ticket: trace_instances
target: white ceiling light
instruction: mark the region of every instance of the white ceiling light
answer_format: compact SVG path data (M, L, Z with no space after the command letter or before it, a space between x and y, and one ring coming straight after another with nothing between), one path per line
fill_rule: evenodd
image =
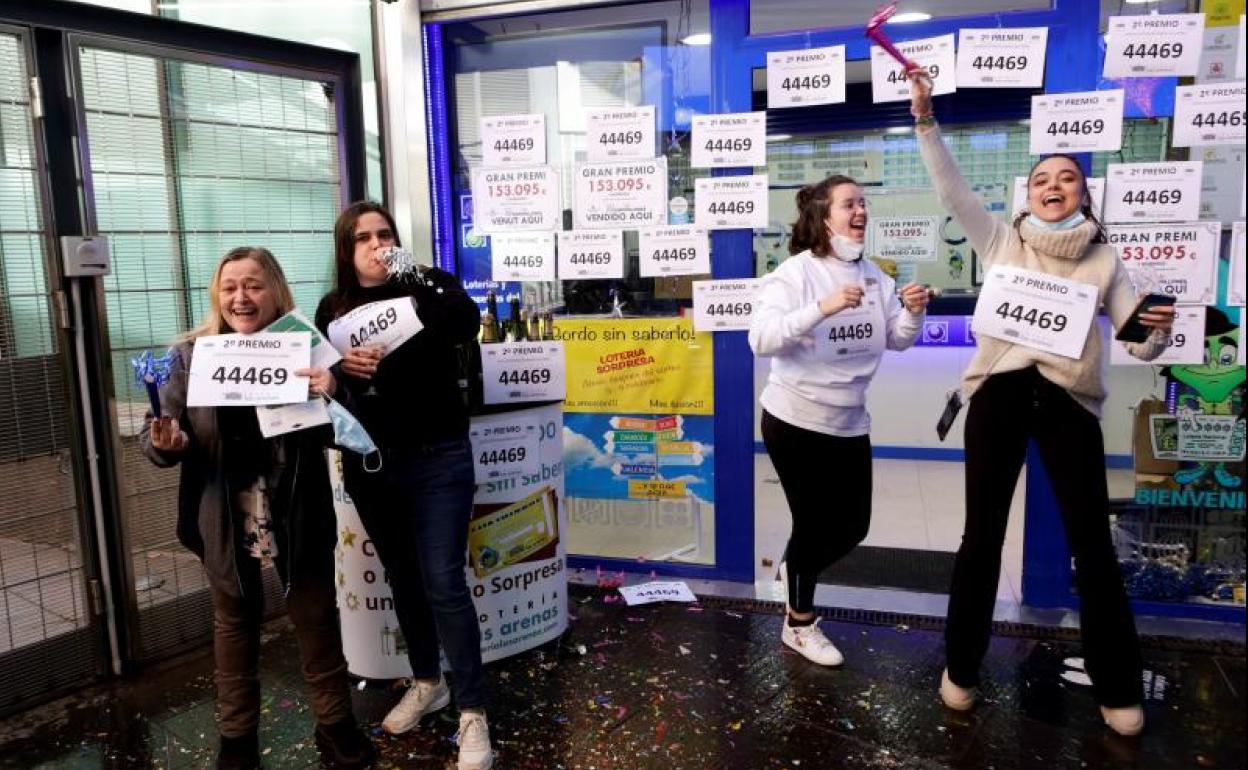
M692 34L682 39L680 42L686 45L693 46L705 46L711 43L712 38L710 33L702 32Z
M791 134L778 134L774 135L769 135L765 138L767 142L782 142L790 140L793 138Z
M931 13L921 12L910 12L898 13L892 16L888 21L889 24L896 24L913 23L927 21L932 18Z

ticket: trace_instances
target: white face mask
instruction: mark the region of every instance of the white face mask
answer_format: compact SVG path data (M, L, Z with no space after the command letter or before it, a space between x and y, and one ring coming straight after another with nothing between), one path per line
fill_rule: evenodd
M835 256L845 261L855 261L861 258L864 247L864 242L860 242L838 234L832 233L831 243Z

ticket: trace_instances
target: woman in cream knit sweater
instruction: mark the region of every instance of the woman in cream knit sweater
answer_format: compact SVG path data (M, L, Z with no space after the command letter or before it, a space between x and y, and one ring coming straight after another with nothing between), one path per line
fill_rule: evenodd
M974 704L980 664L987 649L1010 503L1029 440L1034 440L1052 481L1075 564L1086 666L1106 723L1119 734L1134 735L1142 729L1142 661L1133 619L1111 541L1103 440L1098 418L1106 394L1102 378L1103 351L1099 325L1091 319L1078 358L1058 354L1049 349L979 334L976 353L964 374L963 391L970 399L965 429L966 522L951 584L946 637L947 665L939 688L945 705L963 711ZM989 213L963 178L934 121L930 81L920 74L912 77L912 105L920 151L941 202L964 229L987 270L1003 267L1026 280L1045 281L1048 276L1078 283L1117 329L1129 318L1137 300L1132 282L1093 214L1082 169L1074 159L1061 155L1045 157L1033 167L1028 180L1028 212L1009 224ZM1129 353L1145 361L1160 354L1173 319L1172 308L1151 306L1141 319L1153 331L1144 342L1128 344Z

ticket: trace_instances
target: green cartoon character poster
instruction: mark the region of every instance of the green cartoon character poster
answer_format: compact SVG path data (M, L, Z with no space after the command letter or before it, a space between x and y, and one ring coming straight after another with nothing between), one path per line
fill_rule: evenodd
M1146 472L1137 466L1134 506L1119 513L1117 540L1128 594L1135 598L1177 600L1193 597L1238 603L1244 602L1245 463L1243 458L1245 394L1245 367L1239 363L1240 328L1222 308L1207 308L1203 363L1165 366L1165 410L1182 424L1185 416L1198 416L1187 421L1200 426L1214 424L1233 431L1227 446L1239 451L1211 453L1200 460L1182 453L1181 435L1167 454L1173 461L1168 468ZM1164 425L1162 415L1150 419Z
M1220 308L1210 306L1207 310L1204 344L1204 360L1201 364L1173 365L1161 369L1166 381L1166 411L1173 415L1194 414L1241 418L1240 431L1245 405L1245 367L1239 364L1240 329ZM1137 477L1136 503L1153 505L1210 508L1244 508L1245 467L1242 458L1238 460L1180 460L1176 470L1161 478L1152 475Z

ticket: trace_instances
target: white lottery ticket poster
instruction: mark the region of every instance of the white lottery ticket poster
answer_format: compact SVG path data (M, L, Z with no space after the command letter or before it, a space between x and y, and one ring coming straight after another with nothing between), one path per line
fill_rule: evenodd
M1098 295L1097 287L1047 274L997 264L989 270L979 296L972 322L973 333L1075 359L1081 357L1097 307Z
M1176 87L1172 147L1189 147L1207 145L1244 145L1246 136L1245 81L1184 86Z
M1221 225L1217 222L1194 222L1182 224L1144 225L1113 225L1108 228L1108 239L1119 255L1131 276L1137 291L1162 293L1174 296L1179 304L1210 304L1215 301Z
M767 56L768 109L841 103L845 101L845 46L836 46L801 50L769 52Z
M1106 151L1115 152L1121 149L1124 101L1124 90L1116 90L1032 96L1029 152L1034 155Z
M558 232L558 275L561 280L578 279L622 279L624 275L623 244L622 232L618 230L574 230Z
M1185 222L1199 220L1203 163L1199 161L1109 164L1106 171L1107 189L1103 221L1110 223L1152 222Z
M475 168L472 172L473 211L475 219L474 228L477 232L489 235L502 232L531 231L552 231L561 229L562 219L558 171L550 167L541 166L528 168L506 169Z
M693 168L766 167L766 112L756 112L710 115L695 115L692 119L692 141L691 164Z
M555 281L555 234L550 232L499 233L491 237L492 280L497 281Z
M1106 35L1103 77L1108 78L1154 77L1169 76L1190 77L1198 74L1205 22L1205 13L1185 14L1156 14L1109 17Z
M637 107L588 110L586 114L586 146L587 158L590 163L655 158L655 108L650 105Z
M1248 272L1245 267L1245 251L1246 247L1245 224L1244 220L1232 223L1232 233L1226 304L1245 307L1245 282L1248 278Z
M1204 358L1204 333L1206 321L1206 307L1194 305L1177 305L1175 319L1166 348L1158 357L1150 361L1144 361L1134 357L1127 350L1125 343L1111 338L1110 342L1111 350L1110 361L1112 365L1161 366L1165 365L1198 364L1202 363Z
M768 175L752 175L699 178L695 180L695 224L708 229L766 229L768 222Z
M357 307L331 322L327 329L332 346L344 355L353 348L369 345L380 347L383 358L422 330L423 326L417 314L413 299L409 297L400 297L395 299L373 302Z
M540 438L540 425L529 416L522 412L518 414L505 414L484 416L473 419L469 431L474 460L475 479L477 484L531 474L540 468L538 445Z
M1103 207L1105 195L1105 177L1087 177L1086 182L1093 210L1097 217L1103 219ZM1027 190L1028 177L1019 176L1014 178L1011 219L1028 209Z
M667 210L667 163L666 158L605 163L578 164L574 170L573 197L574 225L575 229L635 229L666 224Z
M1222 461L1239 462L1245 457L1245 420L1237 415L1219 415L1185 412L1178 413L1178 459L1190 461Z
M274 333L259 332L252 334L205 335L195 339L189 376L187 402L189 407L246 406L301 403L308 401L308 378L295 376L294 372L308 367L310 362L310 335L306 332Z
M706 228L698 226L670 226L639 230L639 272L642 277L657 277L675 275L705 275L711 273L709 237Z
M546 163L546 130L545 115L541 114L494 116L481 118L482 163L485 167L542 165Z
M955 72L956 66L955 37L951 34L907 42L896 43L897 49L912 61L925 68L932 79L932 95L937 96L954 92L957 88ZM910 101L910 83L904 67L885 50L873 45L871 49L871 70L873 102Z
M941 218L929 216L911 216L907 217L871 217L865 252L871 256L903 262L932 262L938 258L937 239Z
M753 316L755 299L761 279L725 279L725 280L693 281L693 321L695 330L704 332L748 330Z
M957 88L1038 88L1043 85L1048 29L1044 27L1036 28L960 29L957 56Z
M485 404L494 404L518 402L563 400L566 394L566 366L563 343L557 342L526 342L492 344L482 346L482 372Z

